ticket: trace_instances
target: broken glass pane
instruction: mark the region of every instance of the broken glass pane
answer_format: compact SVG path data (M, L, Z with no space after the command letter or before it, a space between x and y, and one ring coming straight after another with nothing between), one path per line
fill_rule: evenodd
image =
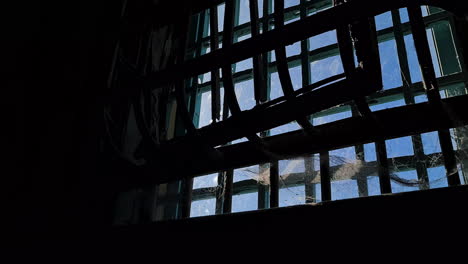
M332 200L338 200L359 197L358 185L357 178L365 178L364 172L366 174L364 162L356 159L356 152L355 147L350 147L334 150L329 152L331 183Z

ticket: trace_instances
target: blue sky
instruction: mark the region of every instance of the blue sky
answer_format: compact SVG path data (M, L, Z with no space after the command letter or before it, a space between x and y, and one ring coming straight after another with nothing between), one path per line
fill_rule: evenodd
M384 90L392 89L403 85L395 40L391 39L379 43L379 49L382 67ZM344 72L339 55L310 61L310 73L312 83ZM387 149L387 155L391 159L403 156L415 156L411 136L388 140L385 142ZM351 171L358 166L354 146L342 149L330 151L330 166L344 165L341 170L347 169ZM359 196L357 181L353 179L332 180L332 200L354 198ZM236 95L242 110L248 110L255 106L253 86L253 80L235 83ZM305 189L303 185L280 189L280 206L287 206L305 203ZM406 34L404 39L410 70L410 78L413 83L421 82L421 74L418 63L411 34ZM324 124L351 117L351 111L349 106L344 106L334 109L321 112L312 121L314 125ZM233 212L257 210L258 192L247 193L233 196L232 208ZM211 93L207 91L200 95L200 110L198 127L202 127L211 123ZM337 39L334 30L309 38L309 49L313 50L335 44ZM193 201L191 215L196 216L215 214L215 198L206 200ZM286 177L291 173L301 172L305 171L303 158L280 161L280 176ZM424 154L432 154L441 152L437 132L421 134ZM445 167L428 168L431 189L447 186L447 180L445 176ZM393 159L390 163L392 171L399 177L410 180L417 180L417 174L415 170L406 168L403 164L395 164ZM258 170L258 165L247 168L241 168L234 170L234 182L258 178L258 174L251 173ZM367 179L369 195L380 195L380 189L377 168L366 168L372 171ZM194 178L194 189L206 187L213 187L217 185L217 173ZM272 72L270 78L270 100L283 95L277 72ZM371 110L375 111L406 105L403 97L384 103L371 105ZM378 31L392 26L392 18L389 11L376 17L376 25ZM294 89L302 88L302 80L301 65L289 69ZM240 0L240 8L239 25L250 21L248 0ZM432 32L428 29L428 36L433 60L437 77L442 76L438 64ZM270 130L271 135L279 134L300 129L297 123L293 122ZM376 161L375 143L364 144L365 162ZM394 193L418 190L418 186L407 187L392 181L391 189ZM252 58L235 64L234 72L238 72L252 68ZM300 53L300 42L286 47L287 56L292 56ZM400 9L401 23L408 22L408 16L405 9ZM320 202L320 183L316 183L315 188L317 202ZM293 6L299 4L299 0L284 1L286 7ZM425 95L415 96L416 103L428 101ZM220 5L218 9L219 17L224 17L224 5ZM209 81L209 73L200 78L200 83ZM259 0L259 12L262 17L262 4L263 0ZM223 22L220 18L218 31L222 31ZM235 40L241 41L251 36L247 35ZM310 156L316 160L318 165L318 154ZM244 142L246 139L239 139L232 143ZM274 53L271 54L271 62L275 59ZM427 11L423 7L423 13L427 16ZM443 90L441 94L445 97Z

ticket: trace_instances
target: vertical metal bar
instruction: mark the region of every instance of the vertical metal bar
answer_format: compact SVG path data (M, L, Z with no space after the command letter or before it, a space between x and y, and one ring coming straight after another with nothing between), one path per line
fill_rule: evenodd
M385 142L384 140L379 140L375 142L376 148L376 152L378 168L378 172L381 192L381 194L384 194L391 193L390 173L389 169L388 160L386 149Z
M223 213L223 209L225 192L225 187L226 181L225 172L220 172L219 174L218 172L218 177L217 182L218 182L216 190L216 201L215 214L219 214Z
M225 172L226 182L224 195L223 212L224 213L230 213L232 210L232 204L233 184L233 170L229 170Z
M270 185L265 181L265 179L260 178L260 180L258 184L258 209L264 209L269 207L270 200L269 197L270 194L269 189ZM269 173L270 169L269 168L269 164L263 164L259 165L259 174L264 177L267 173L269 178Z
M263 57L262 59L263 54L258 54L253 57L254 86L254 91L255 99L257 104L265 102L267 99L267 92L263 73L265 65L263 63ZM251 36L254 37L259 35L259 25L258 8L258 4L257 0L249 0L250 13L251 25Z
M403 93L406 105L415 103L413 91L412 92L413 87L409 67L407 55L401 23L400 14L398 10L392 10L393 29L396 43L397 50L403 83ZM424 162L426 158L424 154L422 140L421 135L415 135L411 137L412 139L412 143L415 154L416 160L416 169L419 180L421 184L419 185L420 189L429 189L429 179L427 169L425 162Z
M367 179L366 175L362 173L359 173L357 178L356 180L358 187L358 191L359 197L367 197L369 194ZM365 163L365 157L364 146L361 144L355 146L356 162L363 164Z
M227 64L222 67L223 83L224 88L225 92L225 103L228 103L229 108L233 115L242 112L236 98L234 86L233 82L231 66L230 64ZM234 16L235 12L234 7L234 0L227 0L225 4L225 13L223 35L223 48L228 48L232 46L233 40L233 36Z
M201 12L200 12L198 21L197 30L197 35L195 41L195 43L197 43L195 54L196 58L200 56L201 56L202 48L203 43L202 42L204 30L205 20L206 14L206 10L205 10ZM190 100L189 111L193 123L195 112L196 114L196 108L198 89L198 76L194 76L193 79L192 77Z
M268 66L271 60L271 54L270 52L266 52L262 54L263 63L264 67L263 70L263 74L266 85L265 90L266 88L266 99L269 100L270 96L269 97L270 91L270 79L269 68ZM270 30L269 17L269 12L271 8L271 1L273 0L263 0L263 5L262 28L262 32L265 33Z
M340 54L346 78L352 80L356 71L356 66L354 60L353 44L351 38L349 25L342 24L338 26L336 31L337 33L337 38ZM360 116L361 114L365 114L369 115L370 111L366 101L361 99L360 101L355 103L351 103L351 108L352 116ZM360 197L368 196L368 192L367 177L360 173L357 179L358 191ZM355 145L356 162L364 162L364 149L363 145ZM335 5L340 4L341 1L335 1ZM363 58L358 59L362 62ZM365 21L360 21L361 23L365 23ZM363 67L362 63L360 66ZM361 105L359 108L359 103Z
M315 203L317 199L316 200L315 184L313 184L313 180L316 178L317 174L315 171L315 160L313 156L304 158L305 172L305 203ZM309 54L309 39L301 40L301 62L302 82L302 86L305 87L311 83L311 77L309 59L308 52ZM307 4L306 0L300 0L300 18L303 19L307 16ZM309 119L312 125L313 118Z
M182 181L182 187L183 187L181 192L182 196L181 201L181 217L186 218L190 217L192 198L193 178L187 178ZM206 13L206 9L199 14L198 21L196 36L194 43L197 43L195 54L195 57L200 57L203 43L201 41L203 37ZM198 98L198 75L192 78L190 99L189 112L191 122L192 126L194 122L193 122L196 111L196 102ZM185 90L183 93L185 94Z
M180 79L175 82L175 88L177 104L178 114L181 118L188 133L194 133L196 129L190 116L189 111L187 107L187 100L185 92L184 83L184 79ZM187 43L187 29L190 28L190 14L187 10L185 13L186 19L185 23L181 23L175 30L180 37L178 45L177 60L177 64L181 64L184 62Z
M310 69L308 51L309 53L309 41L310 40L306 39L301 41L301 60L302 82L302 86L304 87L310 84L311 82ZM301 0L300 3L300 18L303 19L307 17L307 11L306 2L305 0Z
M293 95L294 91L291 79L289 72L285 47L281 47L275 49L278 73L282 89L285 96L289 97ZM281 29L284 25L284 0L274 0L274 15L275 29ZM312 130L313 128L309 121L304 117L297 119L297 123L305 130Z
M220 82L219 69L211 70L211 92L212 98L211 103L212 115L212 119L213 123L217 122L220 118L220 111L221 107L220 98ZM218 23L218 19L217 6L215 6L210 8L210 47L212 52L217 49L218 49L219 45Z
M279 165L278 161L275 161L270 164L270 208L274 208L279 206Z
M222 207L221 212L224 213L230 213L232 210L232 205L233 183L233 171L234 170L230 169L228 170L220 173L222 178L222 189L221 191L223 195L222 196L222 201L219 201L219 203L222 203ZM226 120L229 116L229 111L228 106L226 102L226 94L224 94L223 117L222 115L223 120Z
M191 178L189 179L185 179L183 182L182 196L181 211L181 218L186 218L190 217L191 205L192 199L193 179Z
M434 69L432 62L431 55L421 10L418 6L408 7L408 12L418 60L421 68L423 83L430 103L436 106L438 105L442 112L441 99ZM440 144L444 158L444 163L446 170L449 186L459 185L460 181L455 154L453 150L450 133L448 130L439 130L438 132Z
M322 201L329 201L332 199L331 190L331 177L329 167L330 167L329 152L325 151L320 153L320 171L321 185Z
M454 41L461 67L464 78L465 89L463 93L468 94L468 65L466 64L468 57L468 37L463 33L468 32L468 21L465 19L457 17L451 17L450 21L452 29ZM455 133L456 141L458 148L465 152L468 148L467 140L468 134L468 127L462 127L460 128L456 128L454 132ZM461 162L461 169L463 176L464 184L468 184L468 159L462 157Z
M315 162L313 155L312 157L305 157L304 159L305 171L305 203L307 204L311 203L315 203L317 199L316 198L315 185L313 184L313 180L315 179L317 175L315 172L314 164Z

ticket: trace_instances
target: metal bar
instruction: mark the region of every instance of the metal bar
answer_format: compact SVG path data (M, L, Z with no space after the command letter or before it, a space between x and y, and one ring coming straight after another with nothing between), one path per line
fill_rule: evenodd
M232 205L233 185L233 170L228 170L225 172L226 182L225 190L224 194L223 213L230 213L232 210Z
M384 12L390 9L402 7L407 3L403 0L395 0L384 4L374 2L366 3L366 8L362 8L357 2L343 4L328 10L323 11L307 18L287 24L281 29L276 29L251 38L222 49L212 52L194 60L187 61L183 64L150 75L147 80L153 84L154 89L165 83L170 82L178 78L183 78L208 72L214 68L218 68L225 64L230 64L250 58L257 54L263 53L281 46L292 44L305 38L332 30L346 21L350 22L358 17L370 17ZM229 0L226 3L226 11L234 8L229 6ZM309 30L302 30L307 27ZM231 15L226 15L227 19ZM232 31L232 27L228 30Z
M312 50L308 52L309 60L318 60L333 56L339 54L338 44L333 44L321 48ZM427 27L428 26L433 23L436 23L449 18L448 12L443 12L424 17L424 21ZM244 70L246 71L238 72L233 75L234 81L236 83L252 79L253 70ZM386 40L394 38L394 29L391 27L378 31L378 37L380 42L386 41ZM287 58L288 63L289 67L293 67L301 65L302 55L295 55ZM268 65L268 70L275 72L276 70L276 61L268 63L266 62L266 58L264 58L264 65ZM407 22L401 25L403 34L411 33L409 22ZM205 83L200 85L200 89L205 89L212 86L210 82ZM383 92L387 92L395 90L391 89L382 91ZM300 42L305 42L308 40L303 40Z
M308 156L304 158L305 171L306 175L304 179L305 197L305 204L315 203L317 200L315 189L315 184L312 183L318 174L314 172L315 161L313 157ZM302 86L307 87L311 82L311 77L309 59L309 39L301 40L301 52L300 57L301 61L302 81ZM303 19L307 16L307 9L306 4L308 3L304 0L300 0L300 18Z
M269 149L282 159L292 158L331 149L337 149L359 144L368 143L383 139L388 139L429 132L448 128L464 126L468 124L468 113L465 108L468 101L468 95L444 99L444 105L456 116L458 120L449 120L442 115L440 109L427 103L423 103L374 112L375 117L383 123L381 129L377 132L374 125L361 117L354 117L327 124L316 126L318 133L314 135L305 135L300 131L292 132L263 139L267 145L273 146ZM171 174L167 176L161 175L150 180L158 182L163 182L177 179L188 176L204 175L232 168L243 167L270 162L271 158L258 150L253 143L247 142L217 148L222 159L214 159L202 153L194 154L187 157L191 162L183 165L171 166L171 156L180 158L185 148L191 143L185 142L179 142L179 144L171 145L165 153L167 153L167 164L171 169Z
M431 58L431 55L426 33L426 29L422 17L421 9L413 6L408 8L408 12L418 59L421 69L424 86L427 92L429 103L437 105L441 105L441 99L434 69ZM438 130L440 145L443 153L448 180L450 186L460 185L460 181L455 154L454 153L449 130Z
M266 85L263 72L264 72L263 54L258 54L253 57L253 61L254 83L254 93L257 104L265 102L267 99L267 92ZM258 5L257 0L249 0L250 13L251 25L251 36L254 37L258 36L260 33L259 28Z
M392 16L394 33L399 61L401 71L401 75L403 82L403 92L406 105L407 104L414 104L415 102L413 91L414 90L413 86L408 62L407 53L405 45L404 38L401 27L401 23L400 14L398 10L392 10L391 12ZM418 178L422 183L420 186L421 189L429 189L429 181L427 169L424 163L424 154L422 140L421 135L415 135L411 137L416 159L418 160L416 169Z
M223 213L223 209L225 192L226 177L224 172L219 172L218 175L218 184L215 191L216 205L215 210L215 214L221 214ZM197 189L196 188L194 191L193 197L192 197L194 200L199 197L201 197L199 195L194 193L197 191Z
M233 82L231 64L225 63L222 67L223 80L223 84L225 92L225 104L227 104L233 116L236 116L241 113L240 107L236 97L234 84ZM229 49L233 44L233 31L235 11L234 6L236 0L226 0L225 13L223 40L223 49ZM244 136L248 138L248 139L255 142L260 143L260 138L257 137L255 133L250 133Z
M430 26L433 24L452 18L452 16L447 12L440 12L433 14L429 15L423 18L426 26ZM234 27L234 33L237 37L241 37L250 34L250 23L247 23L242 25ZM378 31L378 35L379 41L385 41L389 39L393 38L393 27L388 27L390 28L385 28ZM410 22L406 22L401 25L402 26L402 30L405 34L410 31ZM208 46L209 41L209 37L205 37L202 41L204 45ZM193 47L188 47L187 53L193 52ZM194 46L198 45L196 42ZM286 10L285 13L286 15Z
M386 151L385 140L378 140L375 142L376 148L376 152L378 167L378 172L380 185L380 189L382 194L391 193L391 189L390 176L389 170L388 159Z
M185 79L181 78L176 80L175 85L175 89L177 105L178 116L180 116L188 133L191 134L195 133L196 129L194 125L187 106L187 100L184 87L184 80ZM186 33L188 28L190 28L190 17L187 13L187 18L186 23L183 23L183 25L178 26L176 30L181 37L178 48L177 55L177 64L183 64L185 57L185 52L187 44L187 35Z
M304 183L305 189L305 203L307 204L312 203L316 203L317 199L316 196L314 180L318 179L317 178L317 173L316 173L314 168L315 164L314 165L315 161L313 157L305 157L304 159L305 171Z
M232 71L230 62L225 62L222 66L223 84L225 92L225 97L226 99L225 104L227 103L232 114L238 114L241 110L236 98L234 86L232 78ZM223 33L223 40L222 44L223 50L228 49L233 45L233 31L235 11L234 6L234 0L227 0L225 6L224 28ZM216 51L214 51L210 54L212 54Z
M284 46L275 48L277 68L282 90L286 99L286 100L292 96L294 92L292 83L289 72L287 61L286 51ZM274 15L275 30L278 30L284 27L284 0L274 0ZM304 117L299 117L296 121L303 129L307 130L311 130L312 126L308 120Z
M287 175L289 176L282 180L282 186L288 188L302 186L305 180L310 180L311 185L319 184L321 180L317 177L310 179L310 175L316 175L321 171L312 169L310 170L311 174L308 173L306 168L306 172L302 173L292 173ZM377 161L368 161L370 162L365 162L360 165L361 170L357 173L348 175L350 177L343 177L335 181L350 180L355 180L364 179L370 176L375 176L377 173ZM258 182L255 180L245 180L234 183L233 188L235 190L232 195L238 195L257 192L258 188L257 189ZM209 199L214 198L215 188L212 187L193 189L193 201ZM399 164L405 164L404 168L397 170L400 171L405 171L416 170L418 161L414 160L414 156L402 156L394 158L394 161ZM433 168L445 165L440 157L440 153L427 154L424 160L425 167ZM330 166L330 173L333 174L341 169L343 165ZM462 151L457 151L457 155L464 159L468 158L466 153ZM310 203L316 202L315 196L311 196L308 198Z
M289 108L283 106L288 104L283 102L266 109L255 109L247 111L241 116L237 118L231 118L226 120L222 123L215 124L199 129L199 133L205 142L211 141L213 146L218 146L235 139L243 137L246 133L257 133L293 121L294 117L285 118L290 111L300 111L303 116L318 112L340 104L349 102L354 94L348 87L345 80L332 85L326 89L321 89L309 94L307 99L301 103L291 104ZM167 143L171 145L184 140L183 138L179 138ZM267 118L268 113L275 113L275 119ZM326 102L328 98L333 98L332 102ZM451 83L450 78L447 78L447 83ZM277 109L277 111L272 111L271 109ZM340 99L340 95L345 97ZM226 108L224 112L228 112ZM249 124L254 127L247 126Z
M279 166L278 161L272 161L270 164L270 208L274 208L279 206Z
M322 151L324 152L320 152L320 169L321 189L322 201L329 201L332 199L331 190L331 181L330 177L331 177L329 169L330 165L329 164L329 152L327 151Z
M182 184L183 184L182 194L181 209L181 218L186 218L190 217L192 199L193 179L194 178L189 178L191 179L184 179Z
M355 1L338 6L321 12L301 20L293 22L284 26L281 30L276 29L262 34L256 37L245 40L235 44L228 48L212 52L194 60L190 60L181 65L177 65L152 74L148 76L147 81L153 84L149 87L156 89L166 83L171 82L178 78L187 78L191 76L205 73L211 71L211 69L220 67L224 64L238 62L252 57L257 54L266 52L282 46L292 44L303 39L335 29L339 24L352 21L359 17L369 17L374 16L389 10L404 7L408 2L404 0L395 0L383 3L377 2L366 3L366 8L361 8L360 1ZM463 9L447 6L450 1L426 0L419 0L423 3L427 2L434 6L445 6L445 9L457 13ZM302 30L307 27L309 30Z
M270 185L265 182L266 181L261 180L257 182L255 186L258 191L258 209L264 209L269 207L270 201L269 196L270 194L269 189ZM269 164L261 164L263 165L259 165L259 174L262 175L269 174Z
M228 169L220 173L218 179L221 179L221 184L220 194L217 200L217 214L226 213L230 213L232 209L233 182L233 168L228 168ZM226 94L225 94L222 119L225 120L229 117L229 110L226 101ZM227 146L230 142L226 144Z
M211 93L212 101L211 99L212 119L213 123L216 123L220 118L220 111L221 107L220 100L220 82L219 69L211 70ZM217 7L210 7L210 39L211 51L217 50L219 45L218 38L219 40L218 31L218 18Z

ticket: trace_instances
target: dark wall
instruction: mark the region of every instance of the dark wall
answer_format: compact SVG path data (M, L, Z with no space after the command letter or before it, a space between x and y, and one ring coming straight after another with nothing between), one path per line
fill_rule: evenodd
M82 229L102 225L109 222L109 195L106 189L106 174L99 166L99 139L102 128L102 100L119 25L120 1L76 1L72 3L42 3L28 6L24 3L19 3L13 10L11 18L8 22L6 58L3 62L7 73L7 90L12 95L4 98L5 103L13 113L14 129L10 133L7 155L14 158L8 162L13 170L3 174L5 192L7 195L8 225L13 237L18 238L22 235L32 238L51 239L58 238L71 238L79 234Z

